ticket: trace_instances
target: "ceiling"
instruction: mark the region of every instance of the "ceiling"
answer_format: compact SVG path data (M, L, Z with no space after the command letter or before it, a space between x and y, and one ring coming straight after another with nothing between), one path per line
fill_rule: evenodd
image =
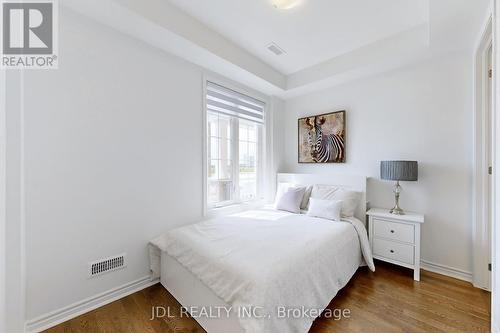
M64 0L63 6L98 21L115 29L204 68L209 72L220 75L265 94L287 99L361 78L420 62L433 57L466 50L471 54L490 13L491 0L303 0L301 5L290 10L278 10L273 7L270 0ZM285 55L276 56L265 48L272 41L286 51Z
M168 0L183 11L267 63L285 75L290 74L375 42L428 23L428 11L427 0L307 0L291 10L279 10L273 7L270 0L188 0ZM287 52L277 57L265 47L273 41Z

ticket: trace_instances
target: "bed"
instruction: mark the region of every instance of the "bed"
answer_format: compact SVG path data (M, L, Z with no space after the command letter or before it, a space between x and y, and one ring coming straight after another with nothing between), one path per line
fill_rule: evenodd
M366 178L358 176L334 175L277 174L277 182L310 185L316 184L333 185L360 192L360 202L353 217L336 222L310 216L279 211L268 206L206 221L172 230L151 241L151 267L154 274L159 275L161 283L179 302L183 307L197 313L193 316L207 332L307 332L315 318L329 303L341 288L345 286L359 267L366 264L373 270L373 263L364 224L366 204Z

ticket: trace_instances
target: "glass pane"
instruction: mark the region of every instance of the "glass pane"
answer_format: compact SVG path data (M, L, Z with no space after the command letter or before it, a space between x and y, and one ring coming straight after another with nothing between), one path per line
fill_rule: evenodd
M210 203L219 203L228 201L232 200L232 181L210 181L209 184L209 194L208 198Z
M247 201L255 199L257 196L257 180L256 157L256 144L251 144L244 142L245 143L240 142L240 148L243 144L246 152L244 156L240 155L239 176L239 183L240 199L243 201Z
M255 173L240 171L239 187L240 195L240 199L243 201L247 201L252 200L256 198L256 187L257 189L256 175Z
M217 178L213 180L210 179L208 185L209 188L208 193L209 199L209 203L215 204L233 200L233 192L232 169L232 165L230 160L218 160L214 161L218 166L218 180Z
M232 181L222 181L209 181L208 188L208 199L209 203L215 204L232 200Z
M244 124L241 123L242 120L240 120L239 133L239 140L242 141L247 141L248 139L248 126Z
M255 125L251 127L249 127L248 132L248 141L255 142L257 142L257 125L253 124Z
M220 189L219 196L219 202L229 201L233 199L233 185L232 181L221 181L219 184Z
M219 158L228 160L231 159L231 140L221 139L219 141Z
M218 159L219 157L219 139L214 137L211 137L210 140L210 144L208 154L208 159Z
M216 181L209 181L208 184L208 203L212 203L213 204L219 202L219 187L217 186L218 182Z
M239 134L239 186L240 200L245 201L253 200L257 198L257 161L258 153L257 148L258 134L258 124L240 119Z
M234 192L232 163L231 158L233 158L232 153L231 127L234 122L231 117L209 112L207 115L207 145L208 167L207 176L208 190L207 188L208 203L212 205L234 200L233 196Z
M239 144L239 161L240 165L245 163L248 159L248 145L246 141L240 141Z
M218 160L212 160L214 159L210 160L208 167L208 178L210 179L214 179L214 180L219 178L219 165Z
M218 134L218 117L216 114L208 113L207 122L208 120L207 131L208 137L213 136L217 136Z
M255 166L256 166L257 162L257 144L255 143L249 143L248 146L248 158L247 160L250 165Z
M232 165L231 160L219 160L219 179L222 180L231 180L232 182Z
M229 139L231 138L231 118L223 116L220 116L219 119L219 131L218 135L220 138Z

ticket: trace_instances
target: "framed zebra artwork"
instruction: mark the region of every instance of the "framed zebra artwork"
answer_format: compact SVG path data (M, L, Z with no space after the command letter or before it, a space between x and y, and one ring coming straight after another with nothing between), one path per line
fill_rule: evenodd
M345 111L338 111L329 113L308 117L298 119L298 163L345 163L345 134L346 124Z

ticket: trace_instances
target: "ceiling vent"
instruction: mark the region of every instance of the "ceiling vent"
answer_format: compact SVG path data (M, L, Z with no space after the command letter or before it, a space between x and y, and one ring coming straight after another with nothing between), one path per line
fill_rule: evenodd
M126 254L122 254L116 256L105 258L92 262L88 264L89 273L89 277L92 277L100 275L106 272L117 270L126 267Z
M285 51L276 44L274 43L272 43L267 46L267 49L276 55L278 55L278 56L286 53Z

